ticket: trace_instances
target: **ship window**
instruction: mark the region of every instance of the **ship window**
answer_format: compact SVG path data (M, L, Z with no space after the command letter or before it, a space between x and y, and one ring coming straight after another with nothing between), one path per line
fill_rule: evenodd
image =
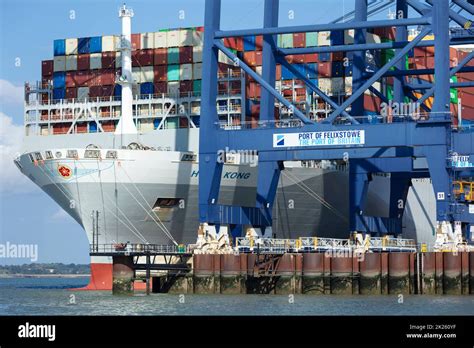
M35 162L35 158L34 158L32 153L28 154L29 157L31 162Z
M158 198L155 203L153 207L153 209L162 208L172 208L177 206L184 200L181 198Z
M40 154L42 153L36 152L35 153L35 159L38 161L42 161L43 159L42 155Z
M106 156L106 158L111 159L116 159L117 157L117 151L107 151Z
M57 156L55 157L59 159L62 158L62 153L59 151L58 151L54 154Z
M78 154L77 150L67 150L67 156L65 157L70 158L78 158Z
M90 150L86 150L84 156L86 158L99 158L100 156L100 150L92 150L88 149Z
M182 155L181 160L182 161L195 161L196 159L196 155L190 153L186 153Z
M51 151L46 151L45 154L46 159L49 159L47 160L53 159L53 155Z

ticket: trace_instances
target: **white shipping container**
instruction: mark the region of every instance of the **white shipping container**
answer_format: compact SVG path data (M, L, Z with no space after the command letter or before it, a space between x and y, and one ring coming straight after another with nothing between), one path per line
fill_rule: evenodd
M193 40L194 42L193 34L193 30L189 29L182 29L180 30L179 31L179 45L180 47L185 46L193 46Z
M74 39L66 39L65 42L65 54L68 55L77 55L78 53L78 39L76 38L72 38Z
M151 49L155 48L154 41L154 33L150 32L146 33L144 33L140 34L141 45L141 49Z
M366 43L381 43L381 39L378 35L371 33L367 33L366 36Z
M335 95L344 93L344 78L340 77L336 78L319 78L318 81L319 88L323 91L329 93L327 94L331 94Z
M204 40L203 36L203 32L199 31L195 30L197 31L193 31L193 46L203 46L203 40Z
M39 134L44 135L49 135L49 131L48 126L41 126L41 133Z
M193 46L193 62L198 63L198 62L202 62L202 46Z
M224 63L230 65L234 64L233 63L233 61L226 55L221 51L219 50L218 58L218 62Z
M146 67L141 67L140 77L140 83L149 82L153 82L154 80L154 73L153 66L144 66Z
M55 56L54 59L53 68L54 72L65 71L66 67L66 57L64 56Z
M66 56L66 71L72 71L77 70L77 55L68 55L70 56Z
M121 52L119 51L117 51L116 54L115 62L115 66L116 68L120 68L121 66Z
M142 83L141 79L142 75L141 72L141 68L137 67L132 67L132 79L134 83Z
M193 78L194 80L198 80L202 79L202 63L194 63L193 66Z
M256 73L260 75L262 74L262 66L257 66L255 69Z
M117 49L116 44L116 37L111 35L107 36L103 36L102 39L102 51L105 52L115 51Z
M193 78L193 65L191 64L183 64L181 65L180 66L180 80L192 80Z
M177 95L179 92L179 85L180 87L179 81L169 81L167 85L167 93L170 95Z
M165 33L167 33L167 47L179 47L179 30L171 30Z
M345 90L345 94L347 95L351 95L352 93L352 84L353 78L351 77L345 77L344 84Z
M330 32L328 31L318 32L318 42L319 46L330 46Z
M155 48L166 48L167 46L167 32L155 32L154 35L154 44Z
M77 99L79 100L83 100L89 97L89 87L79 87L77 90Z
M141 120L140 123L140 130L144 132L148 131L152 131L154 128L153 120Z
M344 43L345 45L354 44L354 39L355 31L354 29L344 30Z
M94 53L90 54L90 69L102 69L102 60L101 53Z
M377 81L371 86L375 89L380 92L381 92L381 83L378 81ZM368 89L365 92L364 90L364 94L370 95L374 94Z

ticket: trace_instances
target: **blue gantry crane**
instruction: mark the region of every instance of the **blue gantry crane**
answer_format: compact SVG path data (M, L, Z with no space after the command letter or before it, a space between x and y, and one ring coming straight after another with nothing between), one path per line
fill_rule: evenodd
M349 198L350 230L377 235L401 233L401 222L411 178L431 177L436 199L436 218L442 235L452 235L452 229L468 234L474 223L474 211L467 200L460 200L453 192L453 182L459 178L474 176L474 136L468 129L453 126L450 108L450 88L474 87L474 82L450 82L450 77L459 72L473 72L474 68L466 65L474 55L470 53L454 67L450 67L449 46L474 43L474 32L470 28L472 22L461 13L474 14L474 8L470 1L456 0L452 2L445 0L396 0L396 17L388 20L368 20L369 6L368 0L356 0L352 21L323 24L278 27L279 0L265 0L263 28L224 31L220 29L221 0L206 0L199 158L199 206L200 222L212 225L228 225L237 232L241 225L250 225L263 229L271 226L273 205L280 174L284 167L284 161L346 159L349 163ZM219 126L216 107L218 59L219 50L262 86L260 116L257 128L223 129ZM353 52L353 94L339 104L293 66L287 63L285 56L291 55L342 51ZM251 150L258 152L258 179L255 206L247 207L220 205L218 200L223 163L218 154L222 149ZM275 90L276 63L282 64L311 90L332 107L332 114L318 122L309 118ZM388 98L372 87L376 81L389 76L394 78L394 102L401 103L407 98L421 105L422 113L396 113L378 123L370 122L370 116L364 116L363 93L369 89L387 104ZM305 32L341 31L355 29L354 44L293 48L277 47L277 34ZM364 208L371 173L390 173L390 204L388 217L368 216ZM258 74L222 42L223 38L252 36L263 35L263 50L262 73ZM408 69L405 65L405 57L414 47L435 46L434 69ZM372 71L366 69L366 50L395 49L394 57L386 64ZM396 27L396 38L394 42L366 43L366 33L369 28ZM284 105L298 121L284 127L274 120L275 101ZM434 73L435 83L412 84L406 77ZM408 40L408 29L414 26L422 29L415 38ZM431 105L424 104L431 96L435 102ZM423 92L422 98L416 97L413 91ZM464 12L454 11L453 5L459 6ZM434 39L423 39L433 33Z

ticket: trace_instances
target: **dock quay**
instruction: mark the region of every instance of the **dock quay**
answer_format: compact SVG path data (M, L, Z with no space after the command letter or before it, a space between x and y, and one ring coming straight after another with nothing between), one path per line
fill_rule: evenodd
M232 253L223 253L218 250L205 253L195 249L196 245L144 245L134 244L118 246L108 245L91 246L91 256L111 256L113 261L113 295L134 295L134 281L141 279L146 282L146 293L203 294L252 294L361 295L397 295L401 294L454 295L468 295L474 293L474 252L464 251L427 251L426 246L419 247L409 240L382 238L372 238L371 242L361 245L353 241L314 237L294 240L265 238L237 238Z

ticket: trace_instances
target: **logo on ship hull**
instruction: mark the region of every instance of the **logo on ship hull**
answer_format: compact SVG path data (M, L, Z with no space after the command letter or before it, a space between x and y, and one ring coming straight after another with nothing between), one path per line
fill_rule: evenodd
M58 165L57 170L61 177L65 178L63 179L67 179L71 178L72 174L72 172L71 168L66 165Z

